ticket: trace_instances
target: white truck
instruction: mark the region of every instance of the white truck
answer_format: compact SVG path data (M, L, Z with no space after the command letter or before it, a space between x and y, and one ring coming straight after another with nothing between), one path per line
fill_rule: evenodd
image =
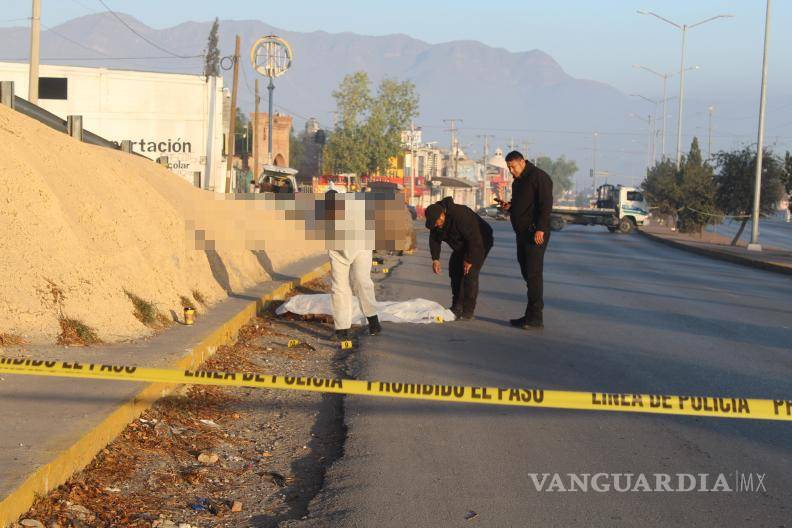
M649 213L649 206L642 191L633 187L605 184L597 189L596 207L584 208L561 206L554 206L552 210L551 223L551 229L556 231L562 229L566 224L589 225L605 225L610 232L616 232L628 234L634 231L637 226L641 226L646 223Z

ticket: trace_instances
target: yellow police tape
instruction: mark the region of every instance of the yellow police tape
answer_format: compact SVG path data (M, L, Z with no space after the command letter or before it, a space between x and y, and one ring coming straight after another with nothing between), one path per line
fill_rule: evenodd
M201 370L175 370L64 361L0 358L0 373L13 374L127 381L230 386L293 390L435 401L561 409L635 412L661 414L792 421L792 400L754 399L743 398L562 391L537 388L506 388L355 380L273 375L256 373Z

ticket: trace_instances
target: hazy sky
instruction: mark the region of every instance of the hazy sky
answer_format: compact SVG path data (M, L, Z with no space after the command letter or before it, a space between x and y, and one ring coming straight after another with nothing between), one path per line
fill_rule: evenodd
M540 49L550 54L571 76L609 83L626 94L638 93L653 98L661 97L662 80L631 66L638 63L666 73L679 67L680 31L654 17L637 15L636 9L650 10L679 23L691 24L718 14L733 14L734 18L717 20L689 30L686 63L701 68L687 75L687 108L694 113L686 132L704 135L707 105L718 107L716 148L725 148L752 141L755 137L766 0L488 0L379 1L365 0L221 0L104 0L112 9L132 15L153 28L164 28L188 21L207 21L217 16L223 19L255 19L291 31L351 32L370 35L401 33L432 43L463 39L474 40L513 51ZM768 100L768 134L784 149L792 145L792 34L792 0L774 0L772 16ZM42 0L42 22L50 27L82 15L105 11L99 0ZM30 14L30 0L0 0L0 26L25 25ZM676 80L669 81L669 97L677 94ZM668 113L673 114L676 103L671 102Z
M203 21L213 18L258 19L281 28L297 31L325 30L331 32L348 31L372 35L403 33L432 43L463 39L475 40L514 51L523 51L538 48L550 54L573 76L607 82L626 92L634 90L659 91L658 85L650 75L631 69L633 63L645 64L661 71L673 71L679 64L680 31L652 17L636 15L636 9L648 9L680 23L693 23L717 14L734 14L735 18L714 21L689 31L687 61L701 66L701 70L689 76L691 91L716 89L721 97L740 96L756 91L760 73L765 0L558 0L554 1L506 0L473 1L467 0L402 0L395 2L363 0L274 0L104 0L112 9L130 14L152 27L163 28L191 20ZM792 23L792 1L776 0L773 7L773 31L771 35L771 80L775 91L792 91L792 33L786 30ZM98 0L42 0L43 23L52 26L74 17L105 10ZM3 26L25 24L23 18L29 16L30 0L0 0Z

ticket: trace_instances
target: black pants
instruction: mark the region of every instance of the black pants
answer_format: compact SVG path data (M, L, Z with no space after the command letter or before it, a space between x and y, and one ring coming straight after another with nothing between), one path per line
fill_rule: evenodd
M479 275L483 262L479 266L473 265L467 275L464 274L464 258L466 251L463 249L453 251L449 260L449 275L451 279L452 295L452 309L467 315L472 315L475 310L479 286ZM485 259L492 245L485 247Z
M543 265L544 255L550 239L550 231L544 233L544 244L538 246L534 240L534 233L530 232L517 236L517 256L523 278L526 282L528 302L525 313L526 317L541 317L544 306L543 297Z

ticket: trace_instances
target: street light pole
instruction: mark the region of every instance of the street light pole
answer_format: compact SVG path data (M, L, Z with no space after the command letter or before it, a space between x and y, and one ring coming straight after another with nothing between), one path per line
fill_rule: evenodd
M641 65L635 65L632 67L642 69L662 79L663 81L663 90L662 107L663 117L662 121L661 160L666 159L667 116L667 102L674 97L669 98L667 95L667 80L675 74L671 73L661 73L648 67ZM701 67L697 65L685 69L685 71L697 70Z
M662 156L661 160L665 160L666 156L666 135L667 113L667 86L668 74L662 75L663 81L663 91L662 110L663 114L662 119Z
M677 126L677 142L676 165L678 170L681 164L682 148L682 130L684 99L684 77L685 71L684 64L687 30L720 18L729 18L734 15L717 15L690 25L676 23L653 12L639 10L638 14L653 16L675 27L681 31L682 35L680 69L679 73L680 77L679 100Z
M647 145L647 171L651 169L651 162L653 155L652 149L653 149L652 143L653 139L652 115L650 113L646 119L634 113L631 113L630 116L645 122L649 125L649 141Z
M679 80L679 101L678 106L677 129L676 166L678 170L681 164L682 148L682 128L684 99L684 63L687 27L688 26L684 25L682 27L682 35L681 54Z
M651 168L655 161L655 130L657 121L656 118L657 108L659 101L654 100L639 94L631 94L631 96L640 98L650 103L654 106L653 114L650 114L648 119L650 140L649 141L649 149L651 153L647 161L647 169Z
M272 76L270 76L268 86L268 145L268 164L273 165L273 123L274 119L273 114L273 99L274 85Z
M598 133L594 131L593 136L593 157L592 180L593 192L595 200L597 199L597 189L596 185L597 167L597 141Z
M759 235L759 221L763 151L766 98L766 84L768 68L768 43L770 27L771 4L771 0L767 0L764 41L763 61L760 94L760 102L757 147L757 153L755 173L754 204L753 202L751 242L748 246L748 250L761 252L762 248L758 241Z
M716 107L713 106L709 106L708 109L709 116L708 117L708 160L711 160L712 156L712 123L713 113Z

